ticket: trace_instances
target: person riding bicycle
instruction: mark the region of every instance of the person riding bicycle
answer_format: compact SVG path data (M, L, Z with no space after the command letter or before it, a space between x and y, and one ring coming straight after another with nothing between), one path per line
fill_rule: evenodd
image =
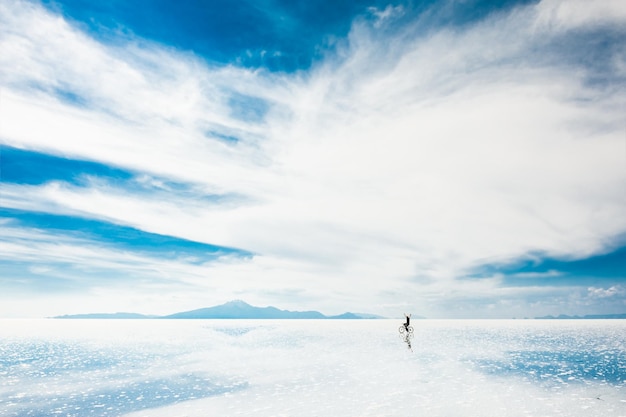
M409 329L410 321L411 314L408 314L408 316L405 312L406 322L404 324L405 329L408 333Z

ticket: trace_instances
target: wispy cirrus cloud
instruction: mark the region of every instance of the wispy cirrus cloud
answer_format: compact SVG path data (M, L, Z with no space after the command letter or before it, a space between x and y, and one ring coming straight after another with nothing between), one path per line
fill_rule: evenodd
M479 265L501 262L539 252L553 258L584 258L613 249L617 238L626 231L623 160L626 48L615 40L625 33L626 18L615 2L542 2L501 10L458 25L426 22L446 7L438 5L419 13L403 7L373 9L353 22L348 38L338 41L326 58L308 69L289 73L206 63L198 56L127 35L109 43L96 39L35 3L4 0L2 18L2 143L75 161L89 161L128 173L124 182L101 176L89 182L48 181L2 184L2 205L9 208L92 218L148 232L252 252L254 257L204 265L202 272L218 278L225 288L218 296L246 291L251 301L266 288L278 295L285 287L327 312L376 306L386 315L385 305L399 304L421 310L427 315L446 315L446 304L475 293L472 303L502 297L548 314L553 293L547 291L541 308L517 285L489 274L460 281ZM294 309L299 299L256 299ZM494 304L493 311L472 314L497 315L510 310ZM178 262L179 268L196 270L197 266ZM588 52L602 62L588 62ZM219 200L209 196L236 196ZM7 248L8 258L18 254Z

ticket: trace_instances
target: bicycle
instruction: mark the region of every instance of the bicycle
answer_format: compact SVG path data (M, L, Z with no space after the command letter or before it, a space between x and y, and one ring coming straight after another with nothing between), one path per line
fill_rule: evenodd
M406 332L407 334L412 335L414 331L414 329L413 327L409 325L410 326L401 325L398 330L400 331L398 332L402 335Z

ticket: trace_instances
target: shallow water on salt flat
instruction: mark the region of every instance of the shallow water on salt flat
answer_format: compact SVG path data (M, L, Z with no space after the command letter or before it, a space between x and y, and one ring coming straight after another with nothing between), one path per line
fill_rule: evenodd
M415 331L410 347L397 331L402 320L0 320L0 416L205 416L209 415L302 416L459 416L626 416L626 320L539 321L531 320L413 320Z

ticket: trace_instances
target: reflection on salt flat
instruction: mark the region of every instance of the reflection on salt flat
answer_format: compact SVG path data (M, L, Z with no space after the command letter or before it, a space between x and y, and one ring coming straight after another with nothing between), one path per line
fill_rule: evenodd
M618 385L626 382L626 353L614 350L596 352L574 351L555 352L547 351L519 351L507 352L505 360L496 360L488 358L477 359L475 362L481 371L496 375L503 375L520 376L547 385L575 383L600 382Z
M28 392L9 394L6 400L6 407L2 415L29 416L51 416L56 415L80 417L86 415L117 416L128 412L153 408L214 395L219 395L242 388L242 385L224 386L214 384L207 380L193 375L183 375L162 380L130 381L107 388L89 388L76 392L57 395L54 391L46 391L42 393L32 393Z
M457 415L506 416L626 416L626 323L622 321L416 321L410 351L398 332L398 323L393 320L245 320L31 320L0 320L0 416L167 416L246 415L439 416Z
M174 372L162 377L162 372L152 372L155 364L167 365L173 357L166 351L164 356L138 350L116 349L64 343L35 340L29 342L24 340L0 345L0 376L3 380L0 401L0 416L82 416L86 414L104 416L116 416L128 412L158 407L190 400L227 393L245 388L245 382L213 379L191 373L179 374Z

